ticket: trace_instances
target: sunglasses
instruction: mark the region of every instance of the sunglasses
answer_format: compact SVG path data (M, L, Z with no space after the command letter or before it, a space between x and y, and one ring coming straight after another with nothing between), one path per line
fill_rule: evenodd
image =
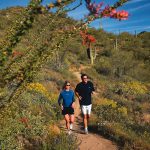
M65 86L69 86L71 85L67 85Z

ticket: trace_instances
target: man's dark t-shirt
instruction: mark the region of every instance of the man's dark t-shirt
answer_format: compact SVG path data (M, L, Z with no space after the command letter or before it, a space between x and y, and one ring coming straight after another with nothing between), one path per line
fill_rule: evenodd
M91 100L91 95L92 91L96 91L95 90L93 86L93 83L89 81L86 83L80 82L79 85L78 83L75 89L75 90L79 95L80 96L83 98L79 101L80 103L80 105L90 105L92 103Z

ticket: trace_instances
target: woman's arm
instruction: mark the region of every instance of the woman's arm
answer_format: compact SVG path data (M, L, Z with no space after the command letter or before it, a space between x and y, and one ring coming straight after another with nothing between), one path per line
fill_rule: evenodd
M75 106L75 98L74 93L73 91L72 101L72 105L71 106L74 110Z
M61 92L58 99L58 103L61 108L61 110L63 110L62 99L63 98L61 94Z
M73 102L71 106L74 110L75 107L75 102Z

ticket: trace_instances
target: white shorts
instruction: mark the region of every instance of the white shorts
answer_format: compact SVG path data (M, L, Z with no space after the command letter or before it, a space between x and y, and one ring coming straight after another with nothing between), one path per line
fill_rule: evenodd
M91 113L92 104L88 105L81 105L81 109L83 114L86 115L86 114L90 115Z

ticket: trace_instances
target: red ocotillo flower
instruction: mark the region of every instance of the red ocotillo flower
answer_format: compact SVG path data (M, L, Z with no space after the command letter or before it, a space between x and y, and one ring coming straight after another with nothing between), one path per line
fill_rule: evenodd
M85 45L89 46L89 44L96 42L95 36L94 38L92 35L91 35L86 32L88 31L81 31L80 34L82 38L82 44Z
M20 122L22 122L24 124L28 124L28 118L24 117L23 116L20 120Z
M26 128L30 129L33 128L29 125L29 121L28 118L24 117L23 116L20 120L20 122L24 124Z
M24 56L23 55L23 53L18 51L13 51L12 53L12 57Z
M100 18L104 17L108 17L121 20L125 20L128 19L129 14L128 13L128 12L123 10L121 11L116 11L116 10L115 8L108 5L103 9L102 10L103 2L101 2L98 4L94 3L96 2L92 3L91 0L85 0L86 2L86 6L90 13L89 15L94 15L96 17L100 17ZM127 1L129 0L125 0Z

